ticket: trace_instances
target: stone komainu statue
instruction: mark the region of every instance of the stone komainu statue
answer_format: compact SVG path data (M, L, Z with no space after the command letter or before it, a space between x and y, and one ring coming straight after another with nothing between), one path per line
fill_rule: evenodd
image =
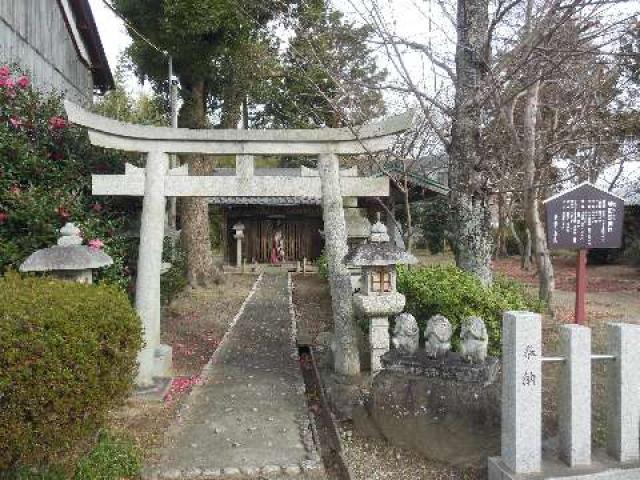
M451 339L453 331L451 324L446 317L439 315L435 315L428 320L425 332L425 348L427 355L433 358L444 357L451 349Z
M419 349L419 328L416 320L414 316L408 313L402 313L396 317L392 342L395 348L402 353L407 354L413 354Z
M481 317L471 316L466 319L462 324L460 338L460 353L464 359L472 363L484 363L487 357L488 341L488 336L485 324Z

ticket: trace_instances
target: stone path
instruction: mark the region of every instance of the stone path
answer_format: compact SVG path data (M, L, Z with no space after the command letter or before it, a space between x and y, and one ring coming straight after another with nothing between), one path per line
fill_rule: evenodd
M158 462L147 470L146 478L169 479L246 478L324 478L320 459L314 444L295 342L295 326L291 309L291 289L287 274L265 273L258 280L251 295L222 343L203 372L203 384L195 388L182 410L179 419L169 430Z

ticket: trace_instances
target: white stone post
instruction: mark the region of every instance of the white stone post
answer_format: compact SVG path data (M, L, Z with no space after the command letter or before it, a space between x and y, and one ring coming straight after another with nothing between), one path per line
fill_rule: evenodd
M236 233L236 247L237 253L236 251L237 261L237 267L239 270L242 266L242 236L238 236Z
M353 317L352 294L350 275L347 267L343 264L343 260L347 253L347 237L339 170L339 160L336 154L321 154L319 158L318 167L321 184L322 200L325 240L325 249L327 255L335 335L334 368L337 374L352 376L360 374L360 364L356 333L356 328Z
M145 195L143 200L137 273L135 306L143 324L145 345L138 356L139 367L138 376L135 382L140 386L152 386L154 376L161 376L162 372L156 367L156 356L157 350L160 345L160 285L164 232L166 199L164 189L164 183L169 165L169 157L165 152L148 152L145 173Z
M371 351L371 372L374 374L382 369L381 358L384 354L388 352L390 348L389 323L388 317L373 317L370 321L370 329L369 336Z
M619 323L608 323L607 328L609 353L616 358L609 364L607 393L608 417L607 448L609 455L621 462L637 461L640 457L639 444L640 420L640 325L635 325Z
M560 458L571 467L591 465L591 332L590 328L580 325L571 325L563 325L560 329L561 355L565 358L559 380L558 398L559 450Z
M510 311L503 314L503 378L502 401L502 430L501 453L504 464L513 472L519 474L538 473L541 469L541 319L539 314L528 312Z

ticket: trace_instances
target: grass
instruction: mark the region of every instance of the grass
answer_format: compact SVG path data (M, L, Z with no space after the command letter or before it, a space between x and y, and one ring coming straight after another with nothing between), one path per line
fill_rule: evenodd
M78 459L74 473L71 477L64 468L56 466L38 467L23 467L7 472L0 472L0 479L7 480L66 480L70 478L74 480L132 480L140 478L140 473L142 466L142 458L140 452L129 439L105 431L101 431L97 443L91 451Z

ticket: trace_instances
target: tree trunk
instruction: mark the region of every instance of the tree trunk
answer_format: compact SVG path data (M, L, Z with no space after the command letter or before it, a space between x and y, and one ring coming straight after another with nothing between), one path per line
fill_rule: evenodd
M214 264L210 235L209 212L209 204L207 198L197 197L184 197L181 202L181 220L182 226L181 239L186 252L187 274L187 281L191 287L204 287L224 281L220 271ZM198 81L191 84L184 82L188 95L181 109L179 121L181 127L188 128L207 128L205 101L206 103L206 89L203 81ZM185 155L184 159L188 165L190 175L210 175L212 167L210 159L202 155Z
M507 220L510 230L511 234L515 241L518 249L518 251L522 259L524 259L525 251L524 245L515 227L515 225L512 218L508 218Z
M488 30L488 0L458 0L457 25L455 112L452 127L449 151L450 161L449 171L451 192L450 203L452 211L451 230L455 245L456 264L462 269L474 273L486 286L492 282L491 262L492 244L488 190L486 186L486 174L483 170L480 126L482 122L481 115L482 111L481 88L486 73L488 58L487 46Z
M507 257L508 254L507 249L507 219L504 195L503 193L497 193L498 207L498 233L496 237L497 241L496 252L496 257Z
M521 259L521 268L526 271L530 271L531 267L532 245L530 229L527 226L525 229L526 239L524 248Z
M352 289L349 271L342 261L347 253L347 238L343 204L343 200L341 195L338 157L333 154L320 155L318 165L322 188L322 201L325 237L325 248L327 256L334 325L334 371L340 375L353 376L360 374L360 365L358 345L352 303Z
M413 250L414 246L414 234L412 216L411 211L410 198L410 194L407 176L405 174L404 189L404 205L406 216L406 234L407 240L406 245L406 249L410 254Z
M531 240L535 257L539 281L539 299L551 303L555 285L554 278L554 273L543 224L540 215L538 197L538 189L536 185L536 129L537 123L540 82L538 81L527 90L524 117L524 134L523 138L525 158L525 214L526 222L531 235Z

